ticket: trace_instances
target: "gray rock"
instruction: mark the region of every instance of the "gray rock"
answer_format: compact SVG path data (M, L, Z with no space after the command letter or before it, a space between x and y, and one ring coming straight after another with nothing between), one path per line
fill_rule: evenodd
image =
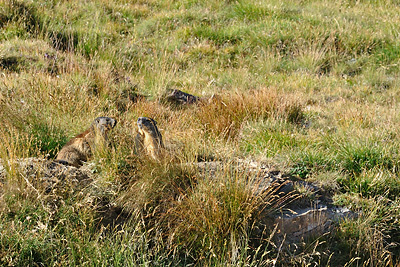
M331 204L330 197L325 194L323 190L313 183L298 179L282 173L279 171L257 162L246 160L238 160L228 163L223 161L205 162L199 162L195 164L200 174L209 177L214 177L218 171L225 170L227 165L231 168L245 172L249 180L249 185L255 188L254 192L260 196L265 196L269 198L266 205L273 205L278 202L280 206L278 211L272 212L270 206L260 207L261 212L259 218L258 226L260 234L266 231L271 232L276 226L276 231L274 237L278 240L286 240L286 242L299 242L309 238L321 235L333 229L336 223L346 218L355 218L357 214L344 207L338 207ZM302 195L295 189L301 187L307 192L307 196Z
M198 102L200 99L199 97L192 95L176 89L168 89L164 95L162 101L172 104L176 106L181 106L193 104Z
M21 177L37 189L42 189L49 194L52 190L78 189L86 186L92 182L91 174L89 170L81 169L72 166L68 166L55 162L43 159L33 158L23 158L7 162L7 166L1 162L0 163L0 181L3 183L7 182L6 178L11 169L13 173L14 173Z
M276 226L275 238L283 240L284 239L288 242L299 242L309 238L320 236L332 229L336 223L347 218L353 218L357 215L346 208L336 207L329 207L323 204L313 207L303 208L299 209L283 211L268 215L262 218L263 224Z

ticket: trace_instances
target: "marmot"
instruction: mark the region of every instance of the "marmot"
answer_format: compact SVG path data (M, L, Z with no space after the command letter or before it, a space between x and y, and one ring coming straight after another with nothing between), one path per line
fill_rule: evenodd
M101 145L106 143L108 139L108 132L115 127L117 122L115 119L108 117L98 117L87 130L73 138L60 150L55 161L65 164L74 166L78 168L92 156L96 146Z
M145 152L155 160L160 160L162 151L164 145L162 140L162 136L157 127L157 124L155 120L150 118L144 117L139 117L137 121L138 128L138 132L135 139L136 146L137 152Z

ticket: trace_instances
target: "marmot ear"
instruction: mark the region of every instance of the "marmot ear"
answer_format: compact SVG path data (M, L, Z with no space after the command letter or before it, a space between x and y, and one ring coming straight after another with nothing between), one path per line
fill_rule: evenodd
M115 119L108 117L107 118L107 123L110 123L113 128L116 124L117 122Z

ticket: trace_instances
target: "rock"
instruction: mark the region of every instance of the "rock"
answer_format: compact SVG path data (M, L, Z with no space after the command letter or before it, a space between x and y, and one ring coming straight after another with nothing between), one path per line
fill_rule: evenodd
M68 166L55 162L43 159L33 158L25 158L21 159L18 159L8 163L6 168L0 161L0 181L5 184L7 174L12 168L12 171L19 175L34 187L38 189L42 188L47 194L55 190L76 190L86 186L92 182L91 174L89 170L79 169L72 166Z
M284 193L286 194L292 191L294 187L292 182L286 178L281 172L274 169L268 167L264 164L253 161L244 160L240 159L235 159L234 161L228 162L218 161L214 161L198 162L194 163L201 176L214 177L218 172L222 172L231 171L238 173L244 173L243 175L248 179L249 185L253 186L257 195L259 195L270 189L272 185L277 188L277 193Z
M98 227L104 227L110 230L116 230L118 231L123 229L123 224L129 219L131 215L123 210L124 209L106 197L111 193L115 193L109 188L101 188L95 181L95 174L93 174L93 163L87 163L80 168L64 165L56 162L43 159L33 158L24 158L8 161L6 165L0 159L0 193L3 193L3 186L16 181L21 178L26 181L26 186L39 193L43 202L49 207L49 211L53 213L57 212L60 206L65 205L64 198L69 196L79 194L82 198L80 204L95 210L97 215L96 218ZM7 178L8 172L12 172L11 177Z
M256 195L267 197L268 206L260 207L259 221L256 223L259 230L255 231L255 235L260 235L265 232L272 232L276 226L276 231L274 235L275 240L285 240L286 244L293 242L296 243L306 239L321 235L333 229L336 223L346 218L355 218L357 214L344 207L338 207L333 205L329 196L325 194L323 190L314 184L303 180L297 179L260 163L246 160L238 160L228 163L223 161L205 162L194 163L202 176L213 177L220 171L227 167L246 172L245 177L249 178L249 185L254 187L254 191ZM271 212L270 206L274 206L274 203L281 205L275 212ZM300 187L308 194L301 193L296 189Z
M200 99L199 97L192 95L176 89L168 89L164 95L162 101L169 103L175 106L183 106L192 104L197 103Z
M283 240L284 239L288 242L299 242L305 239L322 235L331 230L334 226L334 224L346 218L353 218L357 215L346 208L336 207L329 207L323 204L312 207L304 208L302 209L288 210L267 215L262 219L264 225L272 225L277 227L276 229L275 238Z

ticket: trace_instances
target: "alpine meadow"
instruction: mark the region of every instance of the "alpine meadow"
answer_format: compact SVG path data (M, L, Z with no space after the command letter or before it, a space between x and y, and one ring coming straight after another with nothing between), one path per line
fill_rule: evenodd
M0 0L0 266L400 266L400 0L203 0ZM55 162L58 152L74 137L88 129L98 116L112 123L103 146L96 145L87 161L74 167ZM317 209L323 204L327 206L319 214L333 208L347 211L348 215L327 220L315 233L294 238L274 221L284 220L283 213L307 207ZM150 122L160 142L152 158L137 149L138 119ZM172 90L186 92L192 101L172 104L167 98Z

